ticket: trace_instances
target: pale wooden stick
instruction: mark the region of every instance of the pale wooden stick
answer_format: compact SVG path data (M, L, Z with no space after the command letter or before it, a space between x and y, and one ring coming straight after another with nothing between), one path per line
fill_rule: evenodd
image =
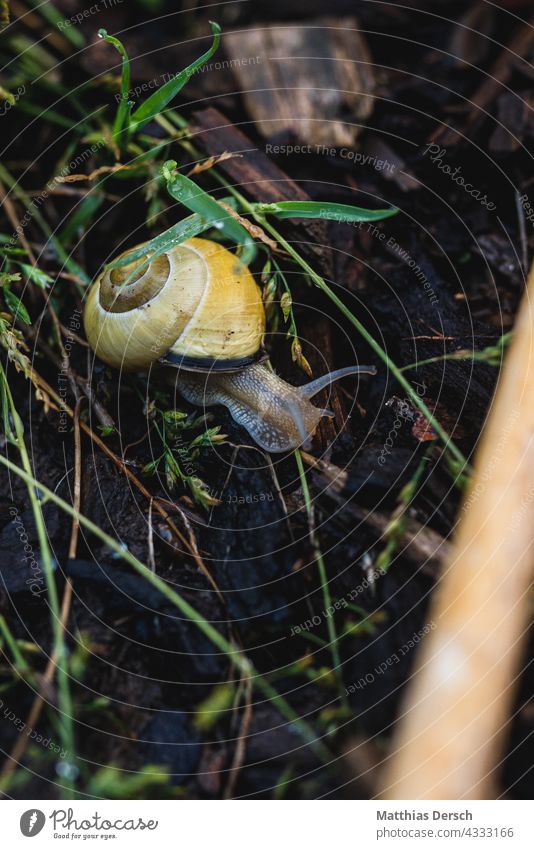
M427 635L419 653L417 670L408 691L393 748L393 754L383 776L382 797L394 799L428 799L493 798L496 792L494 782L517 679L523 641L529 619L528 593L533 574L534 543L534 268L533 264L515 327L514 336L476 457L472 483L460 512L459 529L427 622L436 628Z

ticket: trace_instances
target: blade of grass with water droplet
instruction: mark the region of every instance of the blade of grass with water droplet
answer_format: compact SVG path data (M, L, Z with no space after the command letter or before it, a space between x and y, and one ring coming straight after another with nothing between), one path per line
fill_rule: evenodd
M213 222L195 213L172 226L165 231L128 253L127 257L120 257L105 266L109 270L122 267L149 254L151 255L141 266L137 266L132 272L131 278L128 278L127 282L153 259L171 248L208 230L213 228ZM225 202L233 205L233 198L224 198Z
M246 229L237 221L212 197L192 180L176 171L176 161L170 160L163 165L162 174L167 184L167 190L172 197L207 220L227 238L243 248L241 258L244 264L249 264L253 259L256 253L255 244Z
M372 210L346 204L328 202L306 201L281 201L276 203L264 204L256 204L255 209L261 214L272 215L278 219L295 218L315 218L350 223L354 222L377 221L390 217L398 213L399 209L395 207L387 209Z
M151 259L164 252L173 246L181 243L200 234L213 226L212 222L205 220L202 216L195 214L184 219L129 253L126 257L119 258L105 266L109 269L120 268L150 253Z
M98 36L114 46L121 56L122 60L121 91L121 95L119 104L114 121L112 131L113 139L121 146L124 144L127 127L127 120L130 109L129 102L130 80L130 64L128 54L125 47L119 39L109 35L105 29L101 28L98 32Z

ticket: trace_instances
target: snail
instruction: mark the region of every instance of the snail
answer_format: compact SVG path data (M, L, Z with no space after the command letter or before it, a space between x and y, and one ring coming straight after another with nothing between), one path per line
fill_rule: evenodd
M247 266L222 245L205 239L193 238L157 255L147 254L139 258L139 245L120 255L121 265L103 269L90 288L84 311L84 325L87 339L99 358L111 366L129 371L146 370L156 364L172 366L177 389L186 400L198 406L225 405L237 423L246 429L259 446L270 452L286 452L308 442L322 416L333 413L313 406L310 399L334 381L347 375L377 372L372 366L352 366L338 370L298 387L288 384L265 365L262 344L265 328L265 314L260 290ZM128 262L128 255L134 251L137 257Z

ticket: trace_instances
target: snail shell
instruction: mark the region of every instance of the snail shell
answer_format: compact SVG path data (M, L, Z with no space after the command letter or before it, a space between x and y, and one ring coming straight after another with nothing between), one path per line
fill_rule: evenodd
M259 352L265 328L265 316L260 291L249 270L234 254L215 242L194 238L147 262L149 255L117 268L104 270L97 278L89 293L84 313L84 326L89 343L100 358L111 366L128 370L143 370L165 355L198 362L198 368L226 370L242 364ZM120 260L137 249L133 248L121 254Z

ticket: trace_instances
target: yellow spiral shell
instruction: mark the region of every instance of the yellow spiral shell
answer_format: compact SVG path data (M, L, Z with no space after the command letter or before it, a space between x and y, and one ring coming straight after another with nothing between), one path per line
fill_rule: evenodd
M260 292L249 269L233 254L221 245L204 239L194 238L170 249L142 267L147 255L119 268L103 270L90 288L84 312L84 325L88 341L99 357L111 366L128 370L143 369L169 353L201 361L233 361L253 356L260 348L265 328L265 315ZM132 248L122 254L122 258L137 249Z

